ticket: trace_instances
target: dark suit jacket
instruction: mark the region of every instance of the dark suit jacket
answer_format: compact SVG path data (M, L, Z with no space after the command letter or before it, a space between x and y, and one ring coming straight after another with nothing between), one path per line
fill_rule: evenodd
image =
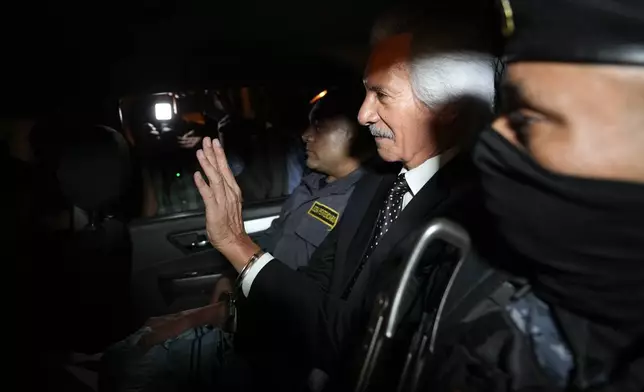
M478 206L477 185L474 169L467 157L459 155L441 169L413 198L387 232L367 262L348 298L342 296L368 246L381 206L396 176L369 173L358 183L341 220L313 255L308 267L295 271L275 260L266 265L255 279L247 299L240 304L239 329L235 347L253 362L262 375L256 375L265 387L269 380L280 380L280 390L288 389L288 384L302 382L298 375L305 376L312 367L320 368L333 377L344 367L354 344L361 341L372 304L372 300L383 285L393 282L382 271L393 271L403 262L417 239L419 227L435 217L449 217L458 221L466 219L472 206Z

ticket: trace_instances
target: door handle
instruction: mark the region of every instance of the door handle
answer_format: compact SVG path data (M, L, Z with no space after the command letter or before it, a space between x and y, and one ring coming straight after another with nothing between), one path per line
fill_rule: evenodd
M202 234L198 234L196 240L190 243L186 248L189 250L195 250L209 248L207 247L211 246L208 239L206 235Z
M168 235L168 241L187 254L195 253L207 250L211 248L205 229L198 229L192 231L179 233L175 233Z

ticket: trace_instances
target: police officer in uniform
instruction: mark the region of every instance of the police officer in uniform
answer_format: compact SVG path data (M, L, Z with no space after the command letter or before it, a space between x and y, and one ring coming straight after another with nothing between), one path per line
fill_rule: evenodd
M475 244L478 253L496 269L513 277L472 306L459 320L442 320L438 326L437 347L424 368L420 390L445 391L644 391L644 3L640 0L591 1L585 0L500 0L505 22L507 68L503 86L501 116L480 136L473 158L481 173L486 205L495 234L488 242ZM510 295L500 295L502 287L512 287Z
M304 177L283 206L280 216L258 240L258 244L264 249L274 254L284 263L294 269L307 265L310 257L327 235L339 221L356 184L364 174L363 163L375 155L376 151L375 143L369 132L357 122L356 115L361 103L360 96L346 91L332 90L315 103L309 115L310 125L301 138L306 145L307 160L305 165L313 171Z

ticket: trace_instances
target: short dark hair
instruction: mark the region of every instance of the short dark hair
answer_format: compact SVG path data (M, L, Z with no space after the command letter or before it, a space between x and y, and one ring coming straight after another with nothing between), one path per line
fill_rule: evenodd
M315 102L309 113L309 122L312 124L323 121L340 119L344 121L349 125L348 130L351 134L349 152L351 156L363 162L367 161L374 156L377 151L375 141L368 129L360 124L357 119L358 113L362 104L363 94L347 89L345 90L337 89L327 91L326 95Z

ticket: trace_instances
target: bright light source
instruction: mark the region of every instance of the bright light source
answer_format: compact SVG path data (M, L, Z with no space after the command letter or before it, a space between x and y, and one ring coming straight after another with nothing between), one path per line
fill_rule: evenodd
M162 121L172 120L173 111L172 104L170 103L156 103L155 106L155 116L157 120Z
M312 104L319 100L320 99L327 95L328 91L326 89L318 94L312 99L311 98L310 104Z
M176 175L177 178L181 177L181 173L177 172Z

